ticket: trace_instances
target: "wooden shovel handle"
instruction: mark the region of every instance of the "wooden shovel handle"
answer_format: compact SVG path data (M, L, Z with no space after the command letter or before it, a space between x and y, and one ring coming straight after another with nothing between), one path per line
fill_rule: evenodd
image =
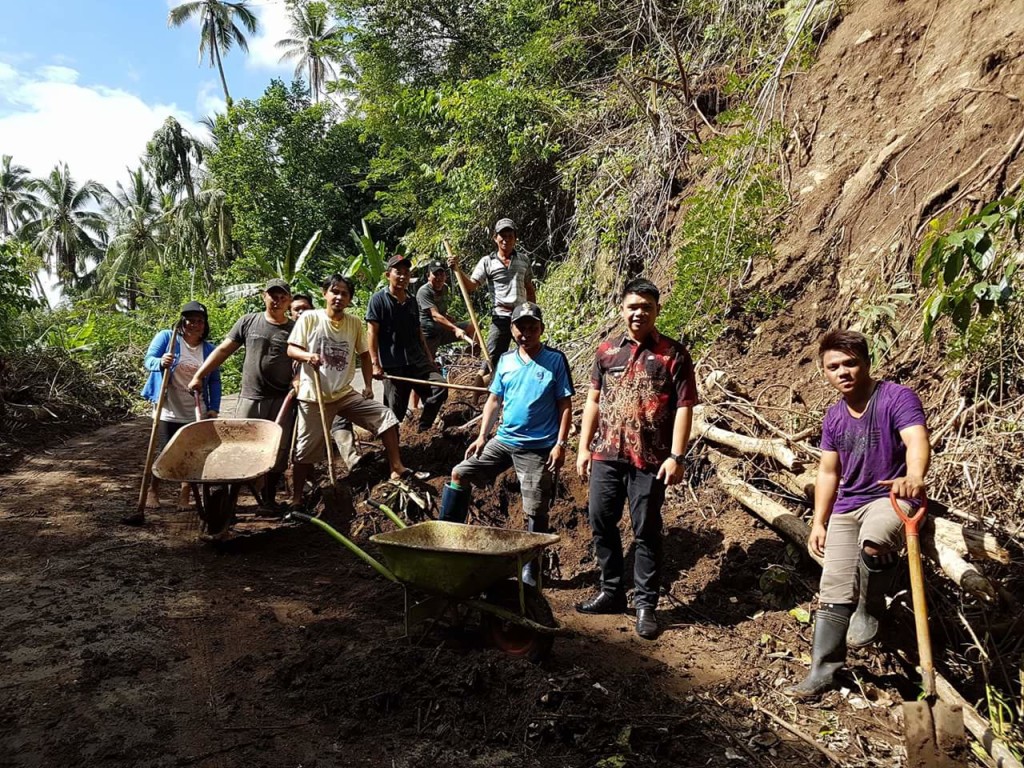
M314 366L310 366L312 370L312 374L317 400L319 414L323 431L325 448L326 452L329 477L332 487L335 485L336 481L330 438L330 434L325 413L321 382L318 368Z
M935 695L935 674L928 622L928 611L919 535L919 525L925 516L927 503L923 496L921 506L914 515L907 515L899 505L895 494L890 493L890 500L894 509L906 525L906 539L912 598L915 621L915 627L922 678L922 687L926 697L931 698Z
M456 261L453 270L465 304L467 308L474 331L474 337L479 347L481 357L484 362L490 364L489 358L474 308L473 307L468 290L465 284L465 276ZM444 247L449 258L454 259L454 254L446 238L443 242Z
M155 445L158 432L160 416L162 409L170 376L170 368L164 371L155 407L150 438L147 450L143 475L137 507L137 513L144 513L146 498L152 478L152 468L154 461ZM177 339L177 328L172 328L169 346L162 354L166 354L167 350L173 353Z

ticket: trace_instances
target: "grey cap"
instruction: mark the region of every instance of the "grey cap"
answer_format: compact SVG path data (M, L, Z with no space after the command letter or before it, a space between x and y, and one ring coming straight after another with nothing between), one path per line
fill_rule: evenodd
M494 226L494 234L497 234L506 229L510 229L514 232L517 231L515 223L511 218L500 218Z
M521 319L528 318L536 320L543 323L543 318L541 309L537 304L530 302L523 302L515 307L511 316L511 322L514 323Z
M289 285L285 280L278 278L274 278L269 280L265 288L265 293L275 289L282 290L290 295L291 295L291 290Z
M447 272L447 266L444 262L437 260L429 262L427 269L427 274L431 275L441 271Z

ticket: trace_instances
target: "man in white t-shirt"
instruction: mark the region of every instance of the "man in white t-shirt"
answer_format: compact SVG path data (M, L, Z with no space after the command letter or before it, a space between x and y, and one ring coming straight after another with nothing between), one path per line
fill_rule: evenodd
M326 420L329 425L339 415L380 436L386 451L392 479L408 477L414 473L402 464L399 447L398 421L390 409L373 399L371 366L365 330L359 319L345 313L352 300L355 284L348 278L336 273L322 282L325 309L304 311L288 339L288 356L301 363L298 393L299 406L297 422L298 428L293 471L293 506L300 506L303 486L313 463L324 456L324 438L313 374L314 367L319 371ZM358 355L362 371L363 389L359 393L352 387Z

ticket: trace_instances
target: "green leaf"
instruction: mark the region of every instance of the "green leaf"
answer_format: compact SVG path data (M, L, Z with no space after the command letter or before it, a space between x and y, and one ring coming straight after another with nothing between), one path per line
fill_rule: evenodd
M799 606L790 609L788 613L800 623L805 625L810 623L811 617L807 610Z

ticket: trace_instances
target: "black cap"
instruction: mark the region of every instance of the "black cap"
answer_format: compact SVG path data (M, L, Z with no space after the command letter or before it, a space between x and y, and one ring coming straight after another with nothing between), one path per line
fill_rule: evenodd
M207 308L201 303L197 301L190 301L183 306L180 314L183 316L190 313L201 313L204 317L208 316Z
M274 289L282 290L290 295L291 293L290 286L285 280L278 278L274 278L269 280L265 288L265 292L269 292Z
M512 313L511 322L516 323L519 319L531 318L543 323L543 318L541 309L537 304L530 302L523 302L515 307Z
M412 263L408 256L401 254L396 254L390 257L386 263L386 271L396 267L404 262L411 267Z
M431 275L441 271L447 271L447 265L443 262L437 260L429 262L427 269L427 274Z
M494 229L494 234L497 234L507 229L509 229L516 233L517 229L516 226L512 218L500 218L495 224Z

